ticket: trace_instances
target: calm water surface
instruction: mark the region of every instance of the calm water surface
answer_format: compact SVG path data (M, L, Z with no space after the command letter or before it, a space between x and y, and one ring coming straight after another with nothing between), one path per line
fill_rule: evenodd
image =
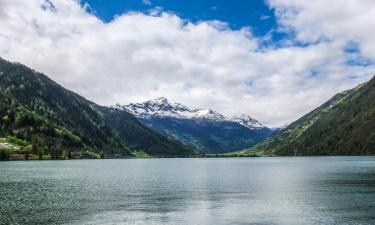
M160 225L164 224L191 225L264 224L283 224L287 225L302 224L375 224L375 157L309 157L305 158L235 158L213 159L140 159L53 161L0 162L0 224L49 225L53 224L72 225L112 225L116 224L145 225Z

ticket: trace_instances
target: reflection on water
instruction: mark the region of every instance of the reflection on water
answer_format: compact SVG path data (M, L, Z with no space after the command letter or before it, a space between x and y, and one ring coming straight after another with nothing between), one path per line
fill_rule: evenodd
M375 224L375 157L308 157L304 158L235 158L213 159L160 159L114 160L41 161L25 162L0 162L0 224L21 224L40 225L47 224L86 225L119 224L149 225L174 224L198 225L211 224L215 225L238 224Z

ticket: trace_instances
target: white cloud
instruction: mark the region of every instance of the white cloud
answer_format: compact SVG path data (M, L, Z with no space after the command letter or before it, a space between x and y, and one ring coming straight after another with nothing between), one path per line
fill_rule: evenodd
M360 48L361 56L375 59L375 41L365 35L371 33L374 22L371 13L363 13L366 6L369 12L375 8L370 1L363 1L365 6L358 6L362 1L346 1L352 6L345 6L343 11L349 19L342 18L338 12L344 6L330 3L329 9L324 8L325 1L315 1L309 5L299 1L275 0L269 2L277 11L280 24L285 29L294 30L299 40L306 42L314 42L322 36L329 38L330 42L323 42L303 47L286 46L278 49L261 47L261 40L252 36L251 29L231 30L225 23L218 21L211 21L195 23L188 22L173 14L160 12L151 14L131 13L119 16L109 23L105 23L83 10L76 1L50 0L51 5L42 0L0 0L0 56L9 60L22 62L35 69L43 72L64 86L100 104L109 105L119 102L123 104L164 96L193 107L209 107L229 115L246 113L269 125L280 125L294 120L319 105L337 92L351 87L370 78L369 74L374 71L374 67L347 66L348 55L343 50L349 41L355 42ZM358 79L347 79L356 74Z
M307 1L285 0L268 0L271 6L275 8L281 25L285 27L292 28L297 32L297 37L301 40L309 42L313 42L323 38L327 38L332 41L341 44L347 44L348 41L353 41L359 44L364 55L370 57L375 58L375 49L374 40L375 30L372 28L375 23L375 1L371 0L332 0L328 2L324 0Z

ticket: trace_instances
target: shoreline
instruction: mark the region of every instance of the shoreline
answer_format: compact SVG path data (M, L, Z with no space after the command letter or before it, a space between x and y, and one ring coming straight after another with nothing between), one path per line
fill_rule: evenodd
M22 159L18 159L0 160L0 162L31 161L68 161L89 160L101 160L122 159L212 159L235 158L317 158L317 157L321 158L342 157L375 157L375 155L313 155L315 156L312 155L308 156L216 156L194 157L111 157L100 159L90 158L86 158L64 159L27 159L29 160Z

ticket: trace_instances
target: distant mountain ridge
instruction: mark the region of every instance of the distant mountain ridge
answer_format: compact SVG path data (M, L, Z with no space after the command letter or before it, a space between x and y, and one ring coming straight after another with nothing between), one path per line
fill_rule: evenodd
M247 115L243 114L239 116L227 117L211 109L191 109L184 105L179 103L175 103L169 102L165 97L161 97L156 99L147 101L140 103L133 103L126 105L115 104L112 108L125 110L139 118L158 117L170 117L182 119L202 119L221 122L225 121L238 123L248 128L253 129L266 128L266 126L262 125L259 121Z
M133 103L126 105L117 104L111 108L129 112L138 118L140 122L152 129L166 135L173 137L187 145L201 151L212 153L217 153L238 150L247 146L249 147L257 143L267 137L272 133L271 129L263 125L258 121L247 115L243 115L235 117L227 117L211 109L191 109L183 104L170 102L166 98L162 97L156 99L147 101L140 103Z
M245 154L251 154L254 152L262 152L267 155L293 155L297 156L310 155L375 155L375 76L371 80L352 89L337 94L328 101L316 109L291 124L270 138L248 150Z

